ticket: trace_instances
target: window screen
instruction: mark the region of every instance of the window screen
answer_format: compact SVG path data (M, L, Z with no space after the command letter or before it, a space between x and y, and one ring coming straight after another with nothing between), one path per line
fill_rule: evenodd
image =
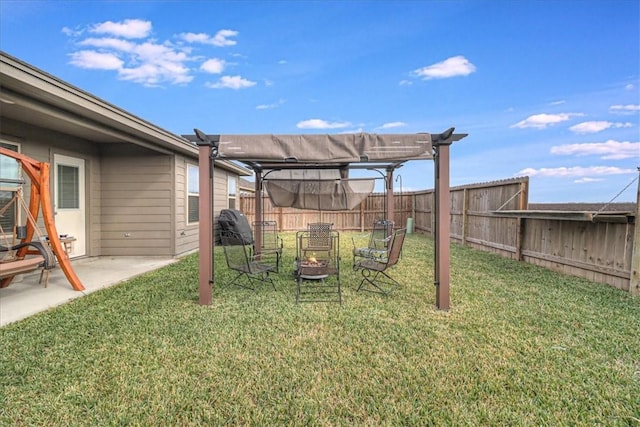
M199 170L197 166L193 165L188 165L187 189L188 197L188 210L187 214L188 218L188 223L195 223L199 221Z
M63 209L79 209L79 170L77 167L62 165L57 165L58 182L57 207Z

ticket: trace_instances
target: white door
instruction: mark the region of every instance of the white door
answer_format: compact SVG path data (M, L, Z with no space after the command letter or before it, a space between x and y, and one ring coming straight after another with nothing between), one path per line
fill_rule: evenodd
M69 250L69 257L76 257L86 255L85 204L85 165L83 159L55 154L54 159L54 204L55 222L58 233L62 235L68 235L71 241L74 237L76 239L66 246Z

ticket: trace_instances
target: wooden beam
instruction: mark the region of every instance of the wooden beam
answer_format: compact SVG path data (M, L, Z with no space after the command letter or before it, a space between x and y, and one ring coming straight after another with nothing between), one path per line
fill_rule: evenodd
M41 206L45 225L49 238L49 243L58 260L60 266L74 290L81 291L85 288L76 274L71 265L69 257L60 240L58 232L55 225L54 214L50 197L51 192L49 183L50 167L49 163L43 162L41 166L41 175L40 190Z
M72 268L69 258L60 241L56 226L51 202L50 177L50 165L46 162L39 162L24 155L0 147L0 154L13 158L20 164L23 171L28 175L31 182L31 191L28 211L29 219L27 223L27 229L26 238L22 239L22 243L32 241L37 223L38 213L42 210L44 224L49 238L49 243L56 257L61 268L74 290L81 291L86 289ZM11 283L13 276L2 279L0 287L6 287ZM27 253L27 246L18 250L17 257L22 259Z
M215 282L213 274L213 255L214 251L213 230L213 202L212 198L213 174L213 161L210 156L211 148L209 144L199 144L199 256L199 305L212 305L212 288Z
M435 236L435 275L436 297L436 307L440 310L448 311L450 307L450 196L449 171L450 144L443 143L436 146L435 165L435 199L436 203Z

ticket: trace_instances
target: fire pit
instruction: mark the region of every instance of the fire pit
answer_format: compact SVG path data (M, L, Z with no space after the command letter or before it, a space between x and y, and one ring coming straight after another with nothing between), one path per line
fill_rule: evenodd
M325 260L320 260L314 261L304 260L299 262L298 269L298 274L300 278L310 280L317 280L326 278L329 274L328 268L329 266L329 262Z

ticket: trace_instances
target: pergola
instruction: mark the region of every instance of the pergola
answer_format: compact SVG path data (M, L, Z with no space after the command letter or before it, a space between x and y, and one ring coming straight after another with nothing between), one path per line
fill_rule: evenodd
M450 305L450 248L449 244L450 216L449 166L451 144L464 138L468 134L456 134L452 127L443 133L391 134L356 134L312 135L308 134L292 135L232 135L206 134L195 128L195 135L183 135L199 146L199 219L199 303L206 306L212 304L212 287L214 283L213 252L214 248L213 189L214 159L237 160L255 172L256 221L262 221L262 206L258 199L262 196L264 176L276 171L283 181L282 171L298 171L290 173L288 179L301 181L319 179L299 171L319 171L318 177L325 171L339 171L339 178L334 178L335 186L348 188L348 170L356 169L384 170L387 219L393 221L394 214L393 193L393 172L406 162L412 160L435 160L435 254L434 265L437 309L448 310ZM305 191L305 185L297 185L301 192ZM261 239L261 233L256 233L256 240ZM329 199L336 199L330 195Z

